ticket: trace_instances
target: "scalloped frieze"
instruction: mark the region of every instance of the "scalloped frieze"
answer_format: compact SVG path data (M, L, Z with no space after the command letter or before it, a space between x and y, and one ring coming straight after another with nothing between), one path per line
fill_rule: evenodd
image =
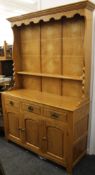
M30 18L24 19L14 22L10 23L12 24L12 27L17 26L19 27L20 26L24 24L25 25L29 25L31 23L37 24L38 23L41 21L46 22L50 21L52 19L56 20L60 20L62 17L71 18L75 16L76 15L85 16L84 11L85 10L76 10L67 12L62 13L64 12L60 13L54 14L42 16L33 18Z

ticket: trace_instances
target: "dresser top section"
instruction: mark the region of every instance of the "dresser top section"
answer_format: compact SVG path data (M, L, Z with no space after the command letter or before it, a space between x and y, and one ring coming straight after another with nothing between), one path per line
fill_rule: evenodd
M66 17L71 17L75 15L76 14L85 15L83 11L85 9L89 9L87 10L93 11L95 7L95 3L94 5L91 1L87 0L85 0L80 2L69 4L66 5L53 8L39 11L26 14L19 16L8 18L8 21L10 21L12 25L12 27L16 25L17 26L21 26L22 24L27 25L31 23L31 22L35 23L39 23L41 21L47 22L48 21L51 19L55 19L56 20L60 19L65 16ZM73 10L73 14L72 12Z
M61 96L56 95L48 93L41 92L29 90L28 88L28 90L22 89L17 89L19 90L15 90L4 92L2 93L6 95L11 95L11 96L16 98L16 97L22 100L28 100L32 102L40 103L41 104L50 106L55 107L66 110L71 111L73 111L80 107L82 105L89 102L89 100L85 98L86 99L81 99L80 101L80 99L75 97Z

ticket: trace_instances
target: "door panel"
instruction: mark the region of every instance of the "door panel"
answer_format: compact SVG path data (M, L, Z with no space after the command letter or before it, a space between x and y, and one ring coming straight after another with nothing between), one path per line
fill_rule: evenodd
M47 132L46 130L47 134L47 141L48 139L47 148L47 152L54 155L61 157L63 157L64 153L64 149L63 151L64 145L64 133L58 128L51 126L47 126Z
M59 122L53 122L53 120L49 121L46 121L46 129L45 134L47 146L46 153L50 156L58 160L63 161L65 152L65 147L66 143L65 145L66 139L66 128L63 124L63 126L59 124L57 123Z
M20 133L21 135L20 131L20 127L19 124L20 126L19 117L19 113L8 112L7 115L8 129L8 136L11 140L12 139L16 141L20 141L21 140L20 137Z
M39 115L35 114L26 113L24 116L24 120L23 122L25 123L23 123L25 130L25 143L28 147L34 151L35 151L37 152L40 148L41 137L42 125L41 127L42 123L42 122Z
M26 135L26 142L31 144L37 147L38 147L39 143L39 129L38 122L34 120L30 119L26 119L25 121Z

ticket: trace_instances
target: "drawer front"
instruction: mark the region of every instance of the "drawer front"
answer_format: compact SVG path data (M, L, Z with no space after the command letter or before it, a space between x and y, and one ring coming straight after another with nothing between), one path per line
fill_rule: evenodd
M52 119L59 120L60 121L67 122L68 117L67 112L68 111L63 111L61 112L55 108L56 109L52 108L54 109L50 108L44 108L44 111L43 109L44 116L48 117Z
M22 106L22 110L25 111L32 113L39 114L40 116L41 112L41 107L40 106L33 103L23 103Z
M7 110L8 112L8 110L12 110L13 112L13 110L18 111L20 110L20 101L14 98L5 98L5 106Z

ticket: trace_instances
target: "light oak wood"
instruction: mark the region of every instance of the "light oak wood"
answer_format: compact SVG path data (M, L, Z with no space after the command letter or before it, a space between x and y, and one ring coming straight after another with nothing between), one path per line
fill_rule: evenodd
M13 112L8 112L7 114L7 118L8 124L7 122L8 126L8 136L9 138L17 140L17 142L20 142L20 133L19 120L18 115L19 117L19 113L13 113L15 112L11 113Z
M26 113L24 114L23 123L23 127L22 132L24 133L25 141L24 143L34 151L39 151L40 147L40 138L41 140L40 135L41 129L40 125L40 121L41 119L36 114L30 113L32 114Z
M26 148L31 150L57 163L67 167L68 172L71 172L73 165L84 151L86 151L86 147L88 122L88 104L87 99L79 105L79 102L76 106L76 104L79 100L75 98L69 99L66 97L61 97L45 93L40 93L36 91L22 90L13 90L15 91L4 92L2 98L3 96L4 121L5 119L5 130L6 138L25 147ZM81 151L81 144L83 144L83 147ZM78 153L80 149L80 154ZM85 109L85 114L84 112ZM66 100L67 99L67 103Z
M15 74L14 78L16 83L14 90L2 93L2 98L6 139L10 140L22 146L27 149L31 150L40 155L65 167L66 167L68 173L72 173L72 170L76 163L83 157L86 152L87 146L87 135L88 129L90 85L90 77L92 33L92 22L93 12L95 5L89 1L85 0L85 1L80 2L55 8L32 13L7 19L12 23L14 35L14 42L13 53Z
M46 147L46 150L44 150L48 156L49 155L53 157L53 159L54 159L62 161L64 161L65 157L65 153L66 137L66 129L64 125L60 125L59 123L55 121L54 123L54 121L46 120L45 127L45 131L44 135L42 139L44 143L44 147ZM56 134L56 138L55 136Z
M64 97L57 95L43 92L35 91L27 89L28 90L24 89L18 89L14 90L5 92L2 93L11 98L8 99L12 100L11 99L15 101L15 98L19 98L23 100L27 99L28 100L31 102L36 102L40 104L48 105L53 107L57 107L57 108L66 110L73 111L80 107L81 106L85 103L88 103L89 101L89 99L87 98L82 99L75 97L64 96Z

